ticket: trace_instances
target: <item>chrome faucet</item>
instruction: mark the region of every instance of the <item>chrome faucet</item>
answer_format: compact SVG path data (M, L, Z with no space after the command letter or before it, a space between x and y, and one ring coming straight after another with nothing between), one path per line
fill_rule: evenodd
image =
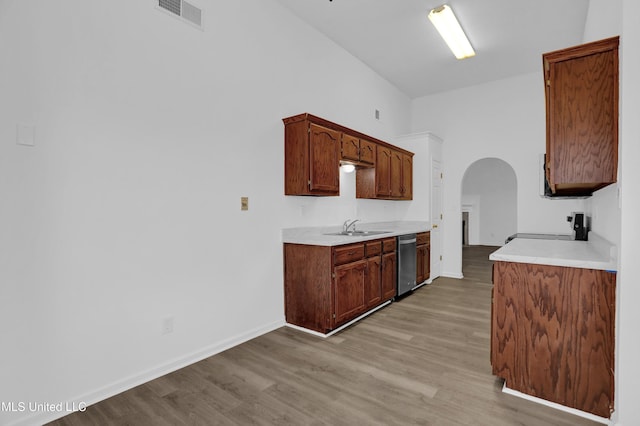
M343 224L343 232L346 233L350 232L350 228L354 227L353 228L351 232L355 231L356 230L355 223L359 221L359 219L353 220L354 221L350 221L350 219L347 219Z

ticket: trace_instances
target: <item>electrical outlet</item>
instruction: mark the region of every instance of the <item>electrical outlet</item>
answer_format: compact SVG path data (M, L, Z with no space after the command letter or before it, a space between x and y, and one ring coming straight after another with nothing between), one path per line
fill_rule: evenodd
M248 197L241 197L241 210L243 211L247 211L249 208L249 204L248 206L249 201Z
M172 317L167 317L162 320L162 328L161 333L164 335L172 333L174 330L174 318Z

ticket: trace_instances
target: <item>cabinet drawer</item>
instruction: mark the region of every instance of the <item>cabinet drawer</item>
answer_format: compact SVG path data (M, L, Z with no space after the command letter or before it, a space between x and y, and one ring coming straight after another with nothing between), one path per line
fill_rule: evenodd
M370 257L375 256L380 254L382 250L382 245L381 240L377 240L375 241L370 241L365 243L365 249L366 257Z
M365 248L364 244L353 244L351 245L341 246L334 248L334 265L339 265L363 259L365 255Z
M395 252L396 250L396 238L387 238L389 239L385 239L382 241L383 247L383 252L386 253Z
M428 232L423 232L425 233L421 233L417 234L416 245L422 245L429 244L430 242L430 233Z

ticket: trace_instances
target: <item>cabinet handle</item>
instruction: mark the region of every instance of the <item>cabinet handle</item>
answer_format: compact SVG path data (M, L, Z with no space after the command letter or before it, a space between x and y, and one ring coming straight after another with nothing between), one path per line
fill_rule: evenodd
M435 224L431 226L433 227L431 228L435 229L439 227L437 226L439 225Z

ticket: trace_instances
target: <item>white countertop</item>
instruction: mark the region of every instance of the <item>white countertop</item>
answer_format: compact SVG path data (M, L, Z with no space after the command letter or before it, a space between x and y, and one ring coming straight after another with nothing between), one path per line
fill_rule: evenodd
M516 238L490 255L490 260L572 267L579 268L617 271L617 251L616 246L590 231L589 241L529 239L525 238Z
M430 222L426 221L394 221L390 222L385 222L365 223L357 222L356 226L359 231L365 230L372 231L388 231L382 234L353 236L337 235L325 235L342 231L342 226L312 227L286 228L282 230L282 243L289 243L326 246L334 246L376 239L380 239L413 233L425 232L430 230Z

